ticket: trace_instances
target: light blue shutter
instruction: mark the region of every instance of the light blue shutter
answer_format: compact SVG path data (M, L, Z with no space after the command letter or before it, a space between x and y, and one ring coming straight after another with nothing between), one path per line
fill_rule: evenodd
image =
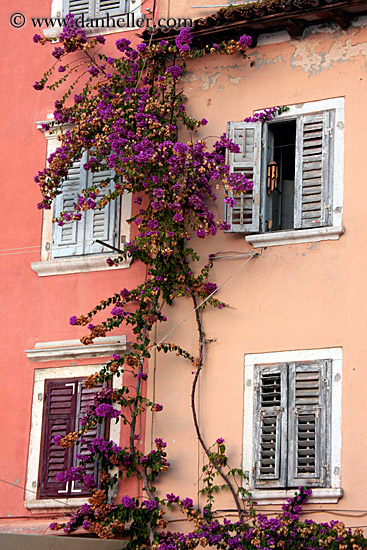
M85 254L95 254L107 252L113 254L113 250L100 244L96 243L97 239L107 243L113 246L117 246L118 238L119 204L119 199L111 200L103 209L87 210L86 215L85 242ZM88 187L99 184L109 177L113 176L113 170L105 170L97 173L88 172ZM114 189L114 183L112 180L110 184L101 191L96 200L99 200Z
M69 13L73 14L74 16L78 16L84 13L87 17L94 17L94 4L95 0L64 0L63 5L63 18Z
M328 443L330 435L331 390L330 385L331 361L326 360L302 364L298 363L289 365L289 440L288 487L306 486L323 487L327 486L328 454Z
M85 220L83 215L81 221L74 221L66 222L61 227L55 223L53 225L53 231L51 251L51 259L56 258L80 255L84 253L84 234ZM86 159L85 153L80 161L74 162L73 167L69 169L67 178L62 185L62 193L56 197L54 215L56 217L63 211L73 211L73 203L77 201L77 197L85 187L86 183L86 173L82 166Z
M286 486L287 432L287 364L279 364L271 366L255 365L255 377L256 383L254 405L254 438L253 442L254 456L254 481L257 488L266 487L277 488Z
M295 228L303 228L322 227L331 224L331 207L330 203L332 183L331 179L333 156L333 129L334 111L326 111L297 117L296 157L295 178Z
M111 16L120 15L127 13L129 3L128 0L96 0L96 16L101 15L99 16L107 15Z
M231 173L243 173L254 184L252 190L238 196L234 197L237 203L233 208L225 206L225 218L231 225L230 232L242 232L251 233L259 231L260 213L260 186L261 164L260 160L261 154L261 121L249 123L241 122L232 122L228 123L227 134L231 139L240 149L240 153L229 153L229 160Z

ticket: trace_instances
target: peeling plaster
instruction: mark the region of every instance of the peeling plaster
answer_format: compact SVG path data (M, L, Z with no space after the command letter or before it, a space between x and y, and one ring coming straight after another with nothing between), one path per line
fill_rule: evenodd
M229 78L230 83L237 85L240 83L243 78L243 76L234 77L230 75L228 75L228 80Z
M210 73L208 70L204 72L197 73L193 71L186 71L183 76L183 82L198 82L200 83L198 87L199 90L208 90L213 88L216 84L218 79L222 74L218 71L214 73Z
M277 57L267 57L264 53L260 58L258 51L255 51L252 55L253 66L256 70L257 69L264 65L268 65L280 63L286 63L286 59L285 61L280 53Z
M309 77L318 75L325 70L331 68L334 64L347 62L359 56L363 56L367 63L367 42L352 44L352 38L344 40L336 40L330 45L320 45L320 41L307 41L293 42L295 50L290 59L290 64L293 69L299 68L308 73Z

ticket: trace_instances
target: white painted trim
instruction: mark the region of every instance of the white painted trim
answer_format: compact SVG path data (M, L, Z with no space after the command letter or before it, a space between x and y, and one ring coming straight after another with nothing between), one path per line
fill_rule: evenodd
M244 377L244 414L243 447L243 470L248 474L250 491L253 486L252 474L253 470L253 447L252 443L253 425L254 379L254 369L255 365L331 359L332 363L331 414L331 437L330 470L331 481L330 488L313 489L311 503L324 502L335 503L342 496L341 481L341 414L342 392L342 347L331 348L250 354L245 354ZM252 490L253 498L261 504L274 504L279 502L294 495L294 491L276 490L265 490Z
M130 268L131 260L119 262L118 266L114 266L110 267L106 262L107 257L113 259L119 256L115 254L109 256L108 253L103 255L70 257L56 259L37 262L31 262L31 267L40 277L80 273L103 271Z
M113 34L117 33L138 30L142 29L139 27L105 27L91 28L85 27L84 30L88 38L91 37L102 34L102 35ZM51 18L62 18L63 6L63 0L51 0ZM51 38L57 41L62 31L62 27L58 28L52 28L44 29L43 32L45 38ZM136 20L142 17L141 0L130 0L131 4L131 11L134 10L134 16ZM96 18L102 18L104 15L96 15Z
M268 490L264 489L260 490L256 489L251 491L252 495L252 499L260 505L267 505L284 504L287 499L293 498L295 494L295 490ZM316 504L324 503L326 504L337 503L339 499L343 496L343 491L341 488L335 489L332 488L328 489L312 488L312 495L307 499L307 503L312 504L312 503Z
M43 215L41 245L41 253L40 262L31 262L31 267L40 277L90 272L104 271L112 269L125 269L130 267L131 259L124 260L116 266L111 267L107 265L106 260L109 257L113 259L119 256L111 251L96 255L84 255L80 256L59 258L51 260L53 207L49 210L44 210ZM123 248L123 243L130 241L130 225L125 221L131 217L132 201L132 194L125 192L121 197L120 216L119 237L120 247ZM44 132L47 142L47 158L59 147L60 143L57 138L59 132L60 126L56 124L52 115L47 115L47 120L36 122L37 129ZM50 124L55 133L51 133L42 129L42 124L46 123ZM70 129L72 125L66 125L63 129Z
M263 233L261 234L249 235L245 237L246 241L253 245L254 248L259 248L263 247L294 244L310 242L317 242L327 240L337 240L344 232L344 227L341 226L337 227L327 227L307 229L272 232Z
M119 336L99 337L94 340L94 344L88 345L84 345L78 340L74 340L47 342L42 342L36 343L34 348L30 350L24 350L30 362L37 362L54 361L60 359L76 359L102 357L107 357L117 352L126 352L129 345L126 340L126 335Z
M54 379L86 377L98 371L103 365L83 365L79 366L57 367L35 369L33 394L32 413L27 471L25 499L25 507L30 509L51 508L62 508L72 506L79 506L87 501L87 496L83 499L79 498L71 498L37 499L37 487L38 481L41 446L42 422L43 419L44 385L46 379ZM120 438L121 423L110 422L110 439L119 444ZM122 377L113 377L113 388L122 388Z

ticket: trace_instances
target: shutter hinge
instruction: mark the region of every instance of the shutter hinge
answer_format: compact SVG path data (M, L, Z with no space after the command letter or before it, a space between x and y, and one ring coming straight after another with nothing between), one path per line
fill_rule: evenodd
M334 138L333 137L333 130L330 126L330 128L326 128L325 130L325 134L329 134L330 139Z
M322 468L324 468L327 476L329 473L329 464L327 463L322 463Z

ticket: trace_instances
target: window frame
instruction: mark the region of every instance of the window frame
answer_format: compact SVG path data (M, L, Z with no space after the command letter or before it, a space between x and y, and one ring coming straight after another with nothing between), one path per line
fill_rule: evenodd
M48 276L86 272L99 271L105 271L111 269L106 263L107 257L116 258L118 254L111 252L107 252L92 254L84 254L72 256L58 257L51 260L51 255L52 241L54 233L52 220L54 215L55 200L53 206L50 210L43 210L40 261L31 263L31 268L40 276ZM118 208L119 216L116 220L117 242L122 249L124 242L130 241L130 226L125 220L131 217L132 201L132 193L125 193L121 198L121 203ZM38 129L43 132L46 138L47 146L47 158L59 147L60 143L57 138L58 134L43 130L42 125L46 123L51 124L55 121L52 116L45 121L40 121L36 123ZM118 263L120 264L112 269L125 269L129 267L131 263L130 259ZM68 129L67 124L64 128Z
M262 505L283 503L285 498L291 498L294 494L294 489L276 488L255 488L253 441L255 429L254 414L255 390L255 365L268 365L311 362L312 361L331 360L331 371L330 375L331 385L329 452L329 482L327 487L316 487L312 489L312 494L309 501L315 503L335 503L342 497L341 476L341 408L342 386L342 348L324 348L326 349L300 350L270 353L250 354L245 354L244 377L244 413L243 436L243 468L249 479L249 487L255 501Z
M337 240L344 231L342 224L343 204L344 151L344 119L345 97L334 98L291 105L288 110L263 124L261 136L261 171L257 209L259 216L258 220L253 220L252 225L259 225L259 230L249 234L246 229L232 229L227 232L240 232L245 234L245 238L254 248L306 242L313 242L323 240ZM264 217L266 198L266 183L265 179L266 171L266 157L265 152L267 144L266 139L269 125L298 119L302 116L324 111L332 111L334 115L333 132L333 161L330 166L330 178L332 182L329 199L332 206L329 213L332 221L324 227L282 230L270 232L265 232L265 222ZM256 207L256 197L254 203ZM260 112L264 109L255 112Z
M75 377L71 378L58 378L46 379L44 382L44 404L42 418L42 430L40 450L40 457L38 481L37 494L37 499L64 498L77 498L78 496L88 498L90 491L79 482L80 489L75 489L73 480L70 484L68 480L64 489L53 492L52 488L48 487L47 480L47 474L48 468L47 459L49 459L51 453L50 446L52 443L52 438L48 439L48 424L52 414L49 409L51 392L55 389L54 383L58 386L73 386L73 389L70 401L70 410L62 416L70 416L71 424L68 432L78 431L80 427L78 419L82 413L80 408L82 388L85 377ZM64 453L68 453L67 458L68 465L65 469L77 466L79 462L76 457L79 451L78 447L75 445L63 450ZM98 424L96 428L96 437L101 436L105 437L109 434L110 422L105 420L102 424ZM93 464L95 477L99 469L98 462ZM103 388L97 387L93 395ZM99 485L99 477L95 481ZM61 416L59 412L58 418ZM54 427L55 423L51 425Z
M74 379L86 378L101 369L104 363L98 362L94 364L86 364L74 366L43 367L34 369L34 378L30 435L25 489L25 508L30 509L45 509L68 508L84 504L86 497L63 497L38 498L39 471L42 459L41 450L41 441L43 429L43 415L45 380ZM39 343L34 350L27 350L27 355L30 360L39 362L54 361L62 359L87 359L85 355L86 346L81 345L77 339L64 341ZM122 337L110 337L106 339L102 349L95 356L93 348L89 350L90 357L107 357L116 351L122 352L127 350L126 338ZM119 444L120 441L121 423L111 422L109 430L109 438ZM123 377L114 376L112 382L112 388L117 389L122 387Z
M103 27L93 28L85 27L84 30L88 36L92 36L100 34L105 35L131 31L141 28L136 26L134 27ZM64 17L64 8L65 0L51 0L51 18L60 18ZM142 10L142 0L130 0L133 6L130 5L130 9L129 13L134 12L134 22L143 17ZM63 29L61 28L48 28L42 31L46 38L51 38L58 39ZM91 15L87 17L100 18L104 15Z

